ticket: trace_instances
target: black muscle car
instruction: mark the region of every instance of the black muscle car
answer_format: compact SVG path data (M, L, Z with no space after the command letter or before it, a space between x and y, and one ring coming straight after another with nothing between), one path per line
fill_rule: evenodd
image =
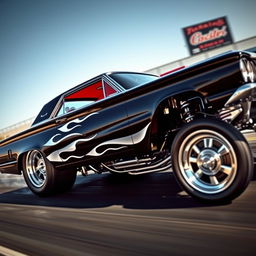
M113 173L136 175L173 169L174 174L181 187L192 196L203 200L216 201L232 200L243 192L251 179L253 171L253 158L252 151L244 135L246 131L255 129L256 69L256 55L252 53L236 51L223 54L159 78L149 74L125 72L113 72L103 74L77 86L55 98L44 106L29 129L0 142L0 169L2 173L23 174L28 187L37 195L44 196L70 189L75 182L77 170L85 174L90 170L100 173L106 171Z

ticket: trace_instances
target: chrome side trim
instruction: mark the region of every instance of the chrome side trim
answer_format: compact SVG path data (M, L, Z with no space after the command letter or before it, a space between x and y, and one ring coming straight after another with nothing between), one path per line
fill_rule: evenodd
M166 166L159 168L151 170L140 172L127 172L131 175L137 175L150 173L155 172L165 171L171 168L172 166L171 162L170 164L169 164Z
M122 86L109 76L109 74L112 72L108 73L107 73L103 75L103 79L105 79L105 80L116 88L117 88L119 92L123 92L126 91Z
M120 170L118 169L122 170L128 168L138 167L141 166L145 166L145 163L143 162L138 163L140 162L128 165L118 166L117 167L114 163L113 166L116 170Z
M249 56L253 59L256 59L256 53L247 51L242 51L245 52L249 55L251 55Z
M148 167L138 168L131 171L134 172L139 172L149 170L153 168L154 169L159 167L164 164L169 163L167 162L171 160L171 156L168 157L164 159L164 160L157 163L149 166Z
M133 169L135 170L130 170L124 171L126 170L120 171L118 170L110 167L106 165L103 163L100 164L109 171L119 173L127 173L131 175L137 175L149 173L154 172L164 171L170 169L172 166L171 162L169 163L167 162L171 161L171 156L168 156L168 157L161 161L155 164L147 166L148 167ZM163 165L165 166L162 166Z
M141 159L131 160L120 162L112 164L116 167L114 168L120 168L120 166L128 166L135 165L139 163L140 165L140 163L151 162L153 160L155 160L151 158L147 158L142 160Z
M13 161L11 162L0 164L0 167L4 167L10 165L17 164L17 161Z

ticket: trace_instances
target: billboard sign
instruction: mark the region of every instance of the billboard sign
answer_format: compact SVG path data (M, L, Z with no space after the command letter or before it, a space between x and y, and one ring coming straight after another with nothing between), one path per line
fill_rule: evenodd
M183 32L191 55L197 54L203 52L219 47L233 43L233 41L230 29L228 25L227 18L225 17L221 17L215 19L204 22L187 27L183 28Z

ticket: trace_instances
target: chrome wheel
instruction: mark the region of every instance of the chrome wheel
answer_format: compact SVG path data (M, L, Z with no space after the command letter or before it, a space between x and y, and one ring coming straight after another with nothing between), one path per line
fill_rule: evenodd
M191 132L183 141L179 149L178 158L178 163L182 176L187 184L197 191L207 194L216 194L221 192L230 187L236 176L237 170L237 158L233 147L226 138L219 133L208 129L204 129Z
M29 152L26 157L26 169L24 170L27 174L27 176L32 185L37 188L40 188L45 185L47 177L46 166L45 160L41 152L37 151L38 150L34 150L30 152Z

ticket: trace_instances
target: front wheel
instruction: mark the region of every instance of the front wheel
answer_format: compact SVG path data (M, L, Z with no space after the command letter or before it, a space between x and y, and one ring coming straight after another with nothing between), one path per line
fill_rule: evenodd
M60 192L64 192L72 187L75 181L76 177L76 171L72 170L56 170L52 164L46 159L43 153L37 150L32 150L26 154L23 158L23 175L26 182L31 191L36 194L40 196L46 196Z
M212 201L228 201L234 199L242 193L248 185L253 173L253 162L251 152L247 142L241 133L231 125L222 121L210 119L201 119L193 122L186 125L179 131L174 140L172 147L172 153L173 169L175 176L182 187L186 191L191 195L200 199Z

